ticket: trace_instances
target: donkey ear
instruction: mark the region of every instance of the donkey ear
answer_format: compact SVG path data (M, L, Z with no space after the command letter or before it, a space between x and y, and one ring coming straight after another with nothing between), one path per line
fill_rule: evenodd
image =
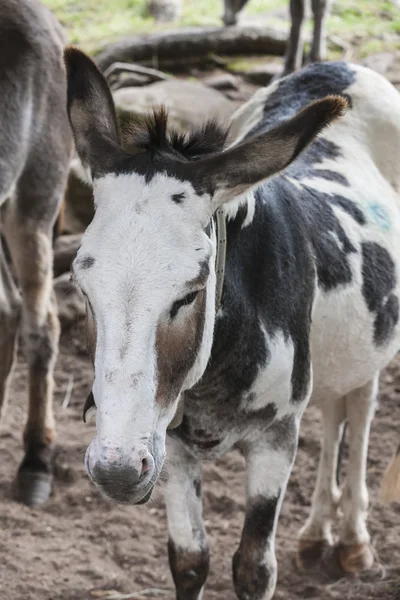
M344 114L348 104L344 98L337 96L327 96L308 105L292 118L273 129L261 135L209 159L204 160L194 165L201 170L199 174L203 182L207 182L210 188L214 191L213 202L213 211L222 204L244 193L285 168L300 154L322 129Z
M78 49L69 46L64 53L64 57L67 73L67 110L75 141L76 148L84 167L90 170L92 177L97 177L106 173L111 169L116 157L122 153L119 136L117 118L114 104L110 90L104 78L92 60Z

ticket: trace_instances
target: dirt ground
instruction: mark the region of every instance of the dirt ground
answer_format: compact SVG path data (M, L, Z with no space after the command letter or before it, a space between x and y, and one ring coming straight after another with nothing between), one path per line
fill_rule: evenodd
M57 389L55 401L58 430L58 443L55 463L56 475L54 495L43 509L32 510L13 502L11 495L11 483L22 455L20 439L26 404L26 367L22 359L16 367L6 417L0 429L0 600L87 600L94 597L93 590L112 589L125 594L151 588L158 590L140 597L174 599L173 585L169 572L166 549L166 514L160 491L148 506L136 507L115 506L102 499L85 474L83 463L85 450L93 435L94 425L83 425L81 418L83 404L91 384L91 367L86 357L84 342L77 328L63 336L56 375ZM334 560L314 576L299 573L294 563L297 533L308 513L318 459L320 426L318 414L309 409L304 418L298 454L281 515L277 538L279 576L276 600L319 599L400 600L400 505L387 508L377 503L377 493L381 477L398 439L400 407L400 355L382 376L379 410L373 424L368 465L368 482L371 498L369 526L376 555L376 565L372 572L359 578L343 578L334 571ZM211 568L204 598L208 600L235 600L231 578L231 557L238 543L244 515L244 469L241 457L233 452L216 463L204 466L204 516L212 550ZM74 383L72 398L67 409L61 409L71 375Z

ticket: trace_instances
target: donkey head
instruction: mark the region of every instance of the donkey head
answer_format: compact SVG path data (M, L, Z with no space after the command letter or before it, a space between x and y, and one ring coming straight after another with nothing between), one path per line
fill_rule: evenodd
M343 112L345 101L336 97L327 97L308 106L295 117L273 130L239 146L223 151L225 135L213 122L191 136L167 134L165 113L160 113L134 134L128 152L121 144L112 96L104 79L90 59L76 49L68 49L65 55L68 77L68 110L78 153L92 180L96 210L93 220L85 233L73 267L75 281L87 298L95 371L93 394L97 408L97 433L86 454L86 467L91 478L105 494L115 500L135 503L147 501L164 461L166 430L176 411L180 394L195 384L205 370L211 352L215 306L215 236L210 221L216 208L249 190L288 165L322 128Z

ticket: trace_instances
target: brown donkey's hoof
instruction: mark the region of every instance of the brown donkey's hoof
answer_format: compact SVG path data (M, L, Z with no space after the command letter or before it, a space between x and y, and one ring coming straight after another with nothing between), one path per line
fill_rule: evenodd
M15 483L14 495L16 500L28 506L33 507L44 504L49 499L52 489L53 478L51 474L41 472L25 470L20 470L17 476Z
M326 552L330 547L330 546L327 540L311 540L303 539L305 540L300 540L296 557L296 561L297 567L301 570L310 570L316 567L322 560Z
M341 568L346 572L355 574L361 571L370 569L374 562L374 556L370 545L366 543L362 544L358 544L348 545L340 544L336 547Z

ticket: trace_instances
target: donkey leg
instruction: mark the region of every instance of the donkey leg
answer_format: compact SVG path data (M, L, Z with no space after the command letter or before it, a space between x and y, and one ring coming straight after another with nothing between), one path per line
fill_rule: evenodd
M339 560L343 569L348 572L357 572L371 567L374 559L370 544L370 537L366 525L369 498L366 482L367 457L370 426L375 410L379 376L377 376L364 386L352 392L345 397L347 415L349 427L349 457L346 481L341 500L341 507L343 514L343 520L339 536L340 540L338 548Z
M202 595L203 588L207 578L209 566L209 549L202 517L201 488L201 465L187 453L178 440L168 438L168 481L165 492L168 521L169 540L168 545L170 567L175 585L177 600L199 600Z
M292 416L283 419L270 429L263 440L259 439L246 450L247 474L248 472L246 515L239 547L233 558L233 580L238 600L270 600L275 592L277 573L277 564L275 554L275 536L279 513L296 452L298 435L298 424Z
M238 18L237 15L244 7L247 4L248 0L224 0L224 13L222 17L225 26L237 25Z
M5 226L6 237L17 273L23 297L22 324L22 335L29 368L29 396L28 417L24 433L25 455L19 469L16 482L16 498L27 505L37 505L46 501L50 495L52 483L52 449L55 436L55 428L52 403L53 389L53 372L57 354L59 334L59 325L52 291L52 224L44 228L37 221L19 213L18 208L14 206L6 215Z
M330 10L331 0L312 0L311 4L314 18L314 23L313 36L310 54L310 62L318 62L326 59L326 20L329 15Z
M0 237L0 418L4 413L7 400L8 389L10 381L16 352L20 319L21 303L20 296L12 277L2 249L2 243Z
M284 76L297 70L302 66L303 53L302 30L305 7L305 0L290 0L290 9L291 27L285 57L284 69L282 75Z
M300 532L300 536L297 563L300 568L310 568L320 561L326 548L333 545L332 526L336 518L340 494L336 479L338 456L338 452L345 419L345 403L343 398L333 402L328 402L321 407L323 420L323 436L316 485L312 501L311 514Z

